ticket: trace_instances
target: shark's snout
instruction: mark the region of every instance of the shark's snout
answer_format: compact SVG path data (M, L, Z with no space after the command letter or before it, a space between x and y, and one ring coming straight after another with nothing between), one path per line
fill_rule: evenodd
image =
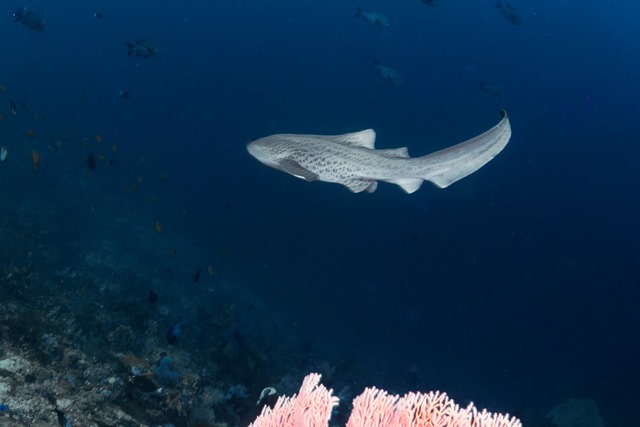
M247 144L246 148L250 155L259 160L261 160L260 158L263 154L261 149L259 148L258 144L256 144L257 140L255 140Z
M273 161L269 152L266 150L262 141L263 137L262 139L258 139L248 143L246 147L249 154L255 158L262 163L269 166L273 166Z

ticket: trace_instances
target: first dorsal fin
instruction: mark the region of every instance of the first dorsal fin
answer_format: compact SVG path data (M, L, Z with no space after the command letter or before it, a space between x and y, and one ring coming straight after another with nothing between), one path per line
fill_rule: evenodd
M362 131L344 134L340 135L326 136L322 136L321 139L327 140L333 142L348 145L354 147L358 147L371 149L375 149L375 144L376 134L373 129L367 129Z

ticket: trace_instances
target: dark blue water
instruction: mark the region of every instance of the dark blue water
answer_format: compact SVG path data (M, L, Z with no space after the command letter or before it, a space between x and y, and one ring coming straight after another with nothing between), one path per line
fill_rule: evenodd
M273 335L273 346L285 346L287 336L295 335L329 358L347 358L371 374L355 386L380 385L395 391L441 389L484 406L534 416L573 396L594 399L609 426L628 424L640 377L637 361L640 355L639 184L637 121L639 116L640 5L630 1L513 1L524 25L510 24L491 3L442 1L434 8L417 1L268 1L216 2L31 1L27 5L46 19L46 30L39 33L11 20L19 1L3 5L0 82L7 90L0 94L0 141L11 153L0 167L5 218L19 217L27 200L53 216L61 248L71 253L104 241L106 224L116 220L132 228L108 236L122 243L134 234L154 246L156 220L164 226L156 254L140 254L134 243L121 250L146 260L139 268L159 275L166 263L190 277L195 268L213 264L219 271L208 287L226 286L226 297L258 306L282 325ZM258 164L244 149L247 141L274 133L343 133L373 127L379 148L406 147L416 157L472 137L496 124L502 107L509 112L514 135L504 152L480 171L442 191L427 184L410 196L394 185L381 184L374 194L353 194L337 184L307 183ZM152 39L160 53L149 59L127 57L126 41ZM387 85L372 69L374 58L390 65L404 76L402 86ZM392 25L381 29L353 16L358 6L384 13ZM88 180L86 158L90 150L119 162L111 168L101 160ZM502 86L505 95L497 97L477 89L481 81ZM40 168L34 175L30 154L35 148L42 157ZM190 256L169 260L167 248L178 247ZM160 277L160 291L180 285ZM46 149L56 137L63 143L57 153ZM195 300L207 297L206 289L187 294ZM10 115L9 100L18 104L19 116ZM131 93L128 101L118 96L121 89ZM97 10L104 12L103 21L92 18ZM28 128L38 133L34 140L25 135Z

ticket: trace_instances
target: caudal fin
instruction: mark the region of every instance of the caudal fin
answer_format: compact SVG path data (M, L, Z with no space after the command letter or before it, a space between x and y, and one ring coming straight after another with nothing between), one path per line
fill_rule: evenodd
M491 129L473 138L453 146L431 154L415 159L421 162L421 178L432 182L440 188L444 188L480 169L502 151L507 144L511 136L511 129L507 113L502 110L502 120Z

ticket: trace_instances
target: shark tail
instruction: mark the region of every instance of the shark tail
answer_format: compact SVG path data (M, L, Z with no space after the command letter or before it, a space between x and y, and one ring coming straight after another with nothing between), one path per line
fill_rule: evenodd
M419 158L413 159L417 164L419 179L408 179L406 183L398 184L408 192L412 192L418 189L423 180L430 181L440 188L445 188L479 169L491 160L505 148L511 136L511 128L507 114L503 109L501 121L491 129L473 138L453 146Z

